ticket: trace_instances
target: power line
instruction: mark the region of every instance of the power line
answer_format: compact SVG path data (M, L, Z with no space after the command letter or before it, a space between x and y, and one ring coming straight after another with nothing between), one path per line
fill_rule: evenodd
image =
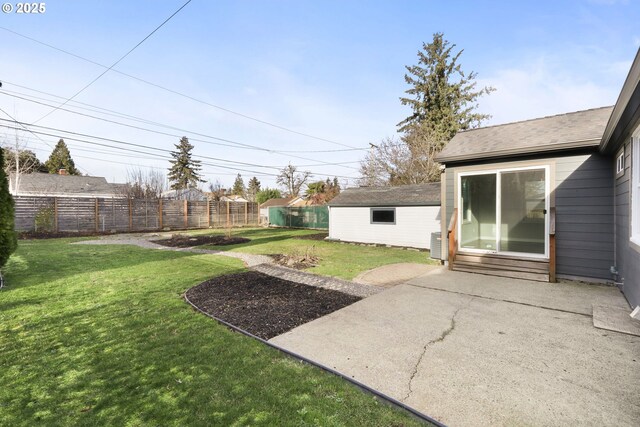
M359 148L324 138L301 132L264 120L231 110L194 97L146 80L118 70L112 70L112 71L127 77L154 87L168 92L228 113L272 127L291 133L317 140L348 148L359 149ZM9 29L0 25L0 29L60 52L84 61L104 68L109 68L105 65L100 63L79 55L33 38Z
M86 107L74 106L79 109L121 118L188 133L188 134L201 136L212 139L228 142L235 145L217 144L223 146L264 151L272 153L329 153L359 151L366 151L370 148L352 148L321 150L275 150L254 145L230 140L182 128L172 126L162 123L98 106L74 100L72 102ZM3 89L2 92L20 99L31 102L36 102L31 99L43 101L54 102L48 99L20 92ZM16 87L51 97L55 98L64 99L64 97L4 80L2 81ZM27 96L32 99L21 98L17 95ZM74 113L74 111L62 110Z
M75 135L87 138L91 138L115 143L125 145L165 152L171 152L170 150L119 140L82 133L44 126L40 125L30 124L22 122L16 122L22 126L26 125L41 129L44 129L58 132L66 134ZM219 161L241 165L248 166L272 169L281 169L286 166L264 165L253 163L243 162L201 155L194 155L193 157L203 158L203 159ZM328 165L332 166L341 164L339 163L306 165L311 167L320 166L324 166ZM0 121L10 121L6 119L0 119Z
M83 136L123 145L130 146L158 151L165 153L171 153L170 150L163 149L122 141L74 132L58 129L37 125L30 125L37 128L46 129L69 134ZM120 147L74 137L64 136L65 139L84 143L94 145L140 154L156 156L162 159L171 160L171 157L164 157L159 154L143 151L136 149ZM223 168L256 174L263 174L266 176L277 176L277 174L262 172L226 165L215 164L202 161L203 165ZM230 162L248 166L264 168L279 169L277 166L267 166L250 163L232 161L205 156L193 156L204 159ZM60 133L56 134L40 131L25 129L29 132L35 135L42 135L54 137L60 137ZM353 179L353 177L340 175L313 172L314 175L330 177L335 176L340 178ZM16 130L23 130L16 127L0 124L0 127ZM0 119L0 121L10 121L5 119ZM25 125L19 122L17 124Z
M33 134L37 138L48 146L53 150L54 148L35 133L26 127L20 122L17 120L10 114L0 107L0 111L6 115L12 120L0 119L1 120L6 121L10 121L14 123L18 124L27 131ZM85 173L89 174L87 170L79 167L79 169L82 169ZM16 130L22 130L19 128L13 128Z
M123 60L147 40L191 2L193 0L187 0L184 4L151 32L126 53L110 66L99 75L72 96L66 100L61 104L34 122L37 123L50 115L66 104L84 91L97 81L119 63Z
M58 107L59 110L98 120L126 127L176 138L180 138L180 135L168 133L120 122L80 112ZM266 149L216 137L205 135L209 138L242 145L246 147L254 147L258 150L281 154L279 151ZM52 105L8 93L0 90L0 93L2 93L12 97L45 106L54 107ZM350 166L346 166L346 164L360 162L350 162L332 163L320 161L321 162L317 166L325 165L336 166L351 169L358 170L357 168ZM193 141L203 142L208 144L230 146L228 145L195 138L189 138ZM316 160L305 157L290 155L290 157L305 160L313 161ZM37 126L34 122L33 126Z

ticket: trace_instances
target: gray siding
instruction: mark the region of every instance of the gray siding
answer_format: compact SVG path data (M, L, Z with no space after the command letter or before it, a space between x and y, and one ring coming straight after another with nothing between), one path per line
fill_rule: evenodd
M633 247L630 242L630 202L631 196L630 192L631 184L632 167L631 138L627 138L624 144L625 148L625 174L616 179L615 188L616 222L615 226L616 246L616 263L619 273L618 280L623 283L623 290L627 299L633 308L640 303L640 252ZM610 168L615 172L615 157L610 164Z
M610 159L595 153L561 157L539 158L536 162L543 161L552 166L552 176L555 167L555 189L551 199L555 196L556 216L556 266L558 275L603 279L611 279L610 267L614 262L614 224L612 188L613 184L613 176ZM455 171L461 168L448 166L446 170L446 211L443 217L443 225L448 223L454 208ZM488 165L483 163L482 168L491 167L502 168L505 162Z
M604 279L611 279L610 267L614 262L614 232L613 197L612 193L613 177L610 160L598 154L556 157L555 197L556 211L556 252L557 274L562 275Z

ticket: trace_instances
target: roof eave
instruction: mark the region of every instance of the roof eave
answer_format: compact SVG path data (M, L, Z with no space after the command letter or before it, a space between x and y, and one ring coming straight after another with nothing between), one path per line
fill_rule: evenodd
M477 160L496 159L514 156L518 156L542 154L572 150L583 148L597 148L602 138L594 138L592 139L574 141L556 144L549 146L532 148L520 148L495 151L454 156L436 156L435 160L440 163L444 164L448 163L473 160Z
M608 149L613 134L624 112L627 105L640 81L640 48L635 57L622 89L609 119L600 143L600 150L604 152Z

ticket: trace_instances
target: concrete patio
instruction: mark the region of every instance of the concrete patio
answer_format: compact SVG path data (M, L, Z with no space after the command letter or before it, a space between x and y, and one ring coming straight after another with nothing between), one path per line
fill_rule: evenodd
M613 287L575 283L549 284L447 271L439 266L432 271L272 339L273 343L339 371L387 394L449 425L456 426L479 425L638 425L640 418L640 337L594 328L592 317L592 305L630 309L619 290Z

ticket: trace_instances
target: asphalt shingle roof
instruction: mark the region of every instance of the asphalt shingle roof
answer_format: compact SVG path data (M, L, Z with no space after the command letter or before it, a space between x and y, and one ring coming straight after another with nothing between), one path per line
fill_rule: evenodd
M442 163L487 158L495 158L562 150L566 149L598 146L602 137L613 107L604 107L523 121L469 130L460 132L450 141L435 159Z
M293 201L293 198L274 198L266 201L262 204L261 203L260 208L277 207L287 206L292 199Z
M387 187L365 187L345 189L337 196L329 202L329 206L334 207L357 207L380 206L440 206L440 200L441 183L428 183L426 184L421 184Z
M41 173L21 174L20 179L19 192L24 195L28 194L47 195L89 195L93 196L106 195L118 195L121 184L109 184L104 177L76 176ZM14 179L14 174L11 174L11 179Z

